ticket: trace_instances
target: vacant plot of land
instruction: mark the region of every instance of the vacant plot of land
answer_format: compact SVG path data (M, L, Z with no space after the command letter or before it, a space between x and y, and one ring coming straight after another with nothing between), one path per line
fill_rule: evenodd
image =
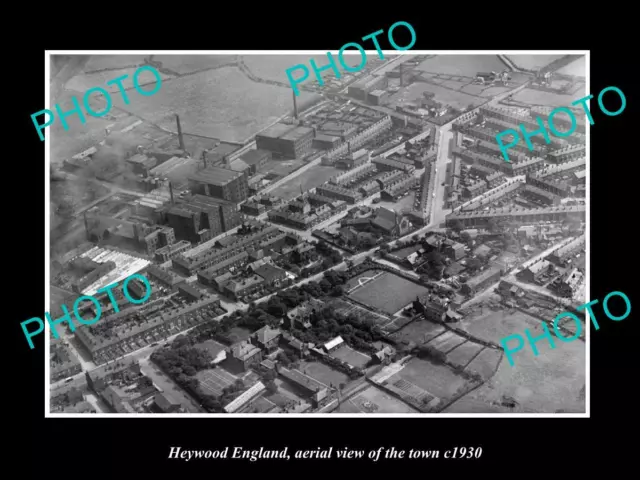
M409 324L397 332L393 334L393 338L401 342L413 342L419 344L421 344L429 341L442 333L445 329L442 325L436 324L426 320L418 320Z
M468 341L468 342L461 344L447 354L447 360L455 365L462 367L465 367L484 347L483 345Z
M153 55L153 61L157 61L162 63L162 68L180 74L186 74L201 70L208 69L234 63L237 59L237 55Z
M396 105L401 105L407 102L412 102L424 98L423 93L430 92L435 94L434 100L443 104L448 104L458 109L463 109L471 105L476 106L485 102L485 99L472 96L457 90L453 90L442 86L418 82L400 90L400 91L390 97L391 102Z
M324 363L315 361L309 362L306 361L301 363L300 371L312 377L328 386L338 387L342 383L349 383L349 377L345 374L332 368Z
M429 342L429 345L435 348L444 353L446 353L452 350L457 346L467 341L466 339L454 333L455 332L448 331Z
M438 55L422 62L416 68L423 71L460 75L468 77L474 77L480 72L502 71L507 66L495 55Z
M72 77L64 86L68 89L83 93L90 88L99 87L103 88L113 94L119 92L119 88L116 84L106 85L107 82L123 75L129 75L126 79L122 80L122 84L127 91L132 90L128 95L129 100L132 104L137 98L142 96L134 89L133 75L137 68L131 68L127 69L113 70L87 74L83 74ZM141 89L145 91L151 91L155 89L156 81L155 75L150 70L144 70L139 74L138 79ZM164 88L166 80L174 77L160 72L162 80L160 91ZM94 93L91 98L98 95L98 93Z
M300 190L307 191L317 187L343 171L331 166L314 165L299 175L284 183L272 191L271 195L288 200L300 195Z
M450 397L461 387L465 384L465 380L458 376L449 367L442 365L436 365L422 359L414 358L400 371L399 376L438 397L446 399Z
M558 105L563 106L569 105L574 101L585 96L587 92L583 86L583 89L571 95L566 95L526 88L518 92L513 96L513 100L519 102L529 105L558 106Z
M309 68L310 60L313 58L319 68L328 64L328 59L327 55L288 55L281 54L277 55L244 55L240 57L252 73L262 79L277 81L290 84L285 70L299 64L303 64ZM361 61L361 57L358 52L356 56L346 53L343 58L349 66L358 66ZM322 78L325 80L334 76L332 69L323 72ZM304 83L311 82L317 79L312 72ZM300 69L292 72L293 76L297 78L301 73ZM337 61L337 55L333 54L333 58ZM343 70L340 75L344 75Z
M196 378L200 381L200 387L209 394L216 396L222 395L223 389L233 384L237 380L234 376L224 370L219 368L200 371L196 374Z
M145 55L91 55L91 57L85 66L83 71L88 72L105 69L113 69L138 66L144 64Z
M552 62L558 59L563 57L565 55L508 55L507 57L516 64L516 66L522 69L529 70L536 70L546 66Z
M557 73L569 75L573 75L582 77L586 77L586 56L583 56L578 59L558 70Z
M115 106L123 108L173 131L176 129L174 113L180 115L183 131L186 133L218 138L224 141L242 142L277 120L292 109L291 90L286 88L253 82L235 67L230 67L198 73L164 82L160 90L152 96L132 98L130 105L124 105L119 95L113 97ZM310 95L302 92L299 103L309 100Z
M259 168L260 173L267 174L273 174L282 177L286 176L300 167L305 163L301 160L270 160L263 166Z
M345 362L354 367L363 368L370 360L372 358L353 349L347 345L344 345L333 352L329 355L344 362Z
M428 292L427 288L390 273L386 273L371 282L349 294L351 297L361 302L385 312L389 314L393 314L420 296Z
M476 372L484 378L489 378L494 372L501 357L501 352L490 348L486 348L465 368L470 372Z
M373 385L348 401L356 408L358 412L369 413L419 413L418 410L414 409L408 405L374 386Z

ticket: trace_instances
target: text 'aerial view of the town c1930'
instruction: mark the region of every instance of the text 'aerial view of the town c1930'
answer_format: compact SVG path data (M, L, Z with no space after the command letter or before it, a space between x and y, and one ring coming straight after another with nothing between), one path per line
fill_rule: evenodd
M108 414L229 415L353 415L586 414L586 328L575 341L551 347L545 339L517 353L512 367L499 340L527 329L538 338L557 316L586 302L587 122L584 108L570 104L588 94L587 54L468 54L386 51L384 60L373 50L358 73L322 71L322 85L311 71L296 97L285 70L297 64L327 65L327 55L313 53L243 54L49 54L50 108L73 109L71 98L99 85L111 93L112 109L103 117L68 115L68 131L57 120L47 133L50 183L50 314L55 320L81 295L94 295L102 305L102 319L93 325L58 325L59 338L48 335L48 415ZM530 133L540 127L535 121L559 106L571 108L577 118L576 133L547 142L541 133L532 137L533 151L522 141L509 150L510 162L504 159L495 135L523 124ZM115 288L116 305L98 289L140 272L151 283L151 298L133 305ZM137 95L131 78L140 66L152 66L162 78L161 88L151 96ZM135 279L128 284L132 297L145 295L145 284ZM117 85L105 83L125 74L126 103ZM105 110L105 96L91 96L93 111ZM155 81L150 68L139 76L149 84ZM92 318L93 303L83 303L85 317ZM345 56L347 63L360 64L358 53ZM575 333L578 326L568 318L564 328ZM576 312L585 327L585 312Z

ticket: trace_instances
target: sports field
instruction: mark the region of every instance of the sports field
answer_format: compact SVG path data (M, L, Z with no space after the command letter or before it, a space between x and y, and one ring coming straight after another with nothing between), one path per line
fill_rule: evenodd
M350 399L347 403L351 404L355 412L370 413L420 413L405 403L390 395L375 386L372 386ZM345 411L342 407L340 410Z
M196 377L200 383L200 387L207 393L217 397L222 395L223 389L233 384L237 380L234 376L224 370L219 368L210 369L197 372Z
M391 315L395 313L413 301L419 296L429 292L426 288L396 275L386 273L363 286L350 293L349 296L365 304L378 309Z
M344 345L329 354L331 356L344 362L354 367L363 368L370 361L371 357L352 349L352 348L347 345Z

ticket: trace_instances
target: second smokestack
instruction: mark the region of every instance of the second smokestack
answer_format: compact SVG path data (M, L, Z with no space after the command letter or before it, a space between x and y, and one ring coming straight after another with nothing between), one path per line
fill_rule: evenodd
M180 150L185 151L185 148L183 138L180 121L179 115L176 114L177 128L179 140L179 144Z
M295 92L292 92L293 94L294 115L294 119L298 119L298 112L297 101L296 97Z

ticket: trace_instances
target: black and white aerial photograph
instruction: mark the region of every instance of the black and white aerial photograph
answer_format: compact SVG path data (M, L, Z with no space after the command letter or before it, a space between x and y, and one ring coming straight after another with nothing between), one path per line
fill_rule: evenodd
M316 52L117 53L99 54L49 53L49 110L56 115L40 117L33 136L44 135L49 165L48 195L49 311L52 319L74 318L47 330L48 417L157 416L441 416L588 416L588 316L577 308L588 301L588 117L578 101L589 95L589 53L522 54L436 53L419 50L367 50L363 68L359 52L348 51L333 68L313 69L330 64L327 55ZM562 312L575 312L579 322L569 317L553 322Z

